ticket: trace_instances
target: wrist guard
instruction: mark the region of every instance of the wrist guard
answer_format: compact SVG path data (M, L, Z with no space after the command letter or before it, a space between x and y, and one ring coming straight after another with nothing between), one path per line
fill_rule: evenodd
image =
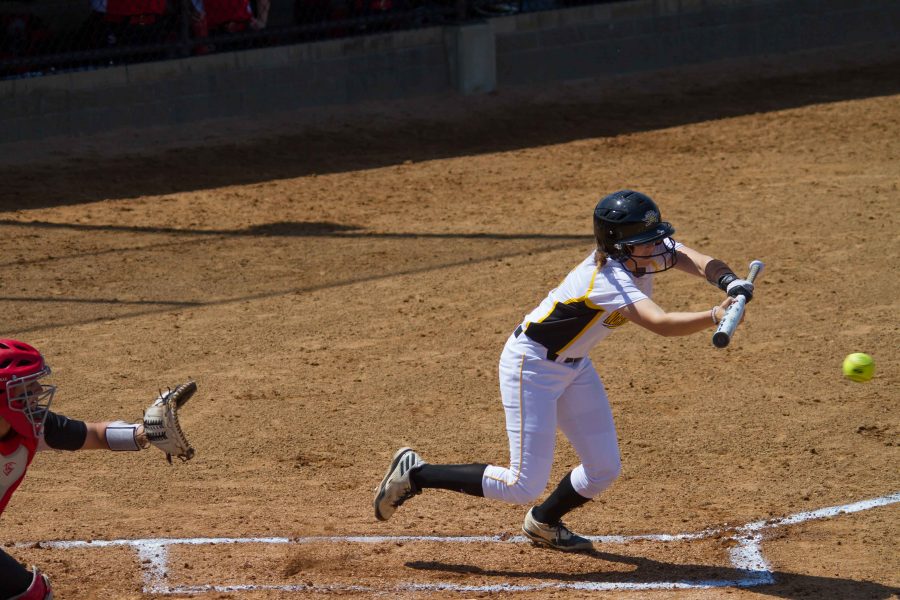
M105 434L107 444L110 450L117 451L135 451L142 450L136 439L138 424L127 423L123 421L116 421L111 423L106 427Z
M727 291L728 285L739 278L733 273L729 273L724 275L718 280L717 285L722 291Z
M706 266L704 272L706 278L710 283L719 287L722 291L726 291L728 284L738 278L729 266L719 259L712 259Z

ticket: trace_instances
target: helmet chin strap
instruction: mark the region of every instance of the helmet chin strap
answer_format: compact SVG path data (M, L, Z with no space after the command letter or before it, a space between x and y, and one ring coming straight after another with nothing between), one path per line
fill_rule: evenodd
M648 273L646 269L638 266L635 258L631 254L627 254L619 261L625 268L627 270L637 277L641 277ZM628 264L630 261L631 265Z

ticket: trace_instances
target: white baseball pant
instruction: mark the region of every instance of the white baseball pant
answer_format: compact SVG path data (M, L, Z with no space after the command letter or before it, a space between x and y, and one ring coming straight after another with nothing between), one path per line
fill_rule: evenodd
M622 470L616 432L605 388L589 357L570 363L547 360L545 347L522 334L508 339L501 356L499 366L500 390L505 411L510 450L510 464L508 468L488 465L482 479L483 496L517 504L533 504L546 488L552 468L557 425L569 440L582 462L572 471L571 481L576 492L583 497L592 498L611 485Z

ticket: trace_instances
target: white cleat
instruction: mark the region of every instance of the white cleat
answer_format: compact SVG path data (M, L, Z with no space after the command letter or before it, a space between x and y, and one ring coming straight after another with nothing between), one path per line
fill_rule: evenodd
M396 509L411 497L420 493L409 477L411 469L425 463L419 455L410 448L406 447L400 449L395 453L385 476L376 490L375 498L373 503L376 518L381 521L386 521L392 516Z
M581 552L593 550L593 545L591 541L572 532L560 521L555 527L541 523L534 519L531 508L526 516L522 528L524 533L535 545L547 547L568 552Z

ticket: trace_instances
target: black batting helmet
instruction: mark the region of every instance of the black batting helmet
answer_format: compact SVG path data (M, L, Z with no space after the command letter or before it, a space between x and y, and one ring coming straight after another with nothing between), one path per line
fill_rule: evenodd
M659 209L655 202L645 194L630 190L620 190L601 199L595 207L593 220L595 235L599 249L613 259L624 263L629 260L634 261L631 254L633 246L658 241L664 241L662 252L653 255L652 259L662 257L662 264L655 269L656 272L666 270L674 266L676 259L674 244L669 238L675 231L670 223L662 221ZM640 274L644 273L633 264L631 271Z

